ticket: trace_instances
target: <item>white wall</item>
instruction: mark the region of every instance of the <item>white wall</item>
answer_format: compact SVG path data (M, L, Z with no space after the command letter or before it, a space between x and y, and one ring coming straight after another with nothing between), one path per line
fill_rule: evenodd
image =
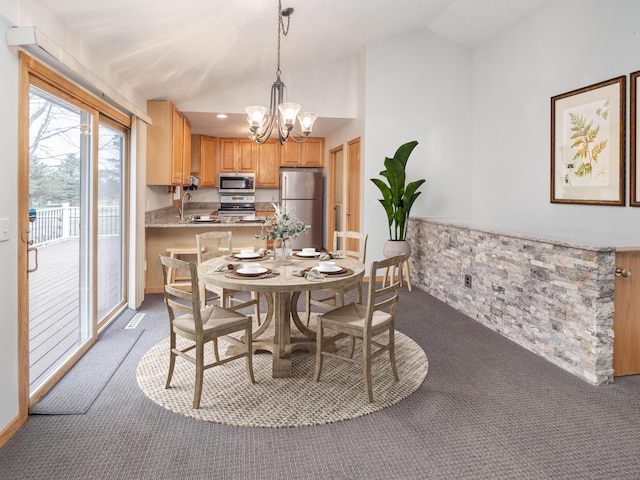
M537 234L598 245L640 246L640 208L557 204L550 204L550 97L622 75L627 75L627 99L629 88L628 74L640 69L640 37L638 27L640 16L640 2L633 0L559 0L551 3L520 24L474 51L473 112L473 224L512 231Z
M410 215L421 217L443 217L468 219L471 209L471 152L472 58L471 51L429 31L423 30L401 36L379 40L366 46L366 77L364 183L363 213L365 230L369 235L367 259L371 260L382 259L382 244L389 238L386 215L378 200L381 196L378 189L369 179L379 176L385 157L392 156L400 145L413 140L419 141L407 164L407 181L425 178L426 182L421 189L422 193L414 205Z
M0 317L0 388L0 431L18 415L18 337L17 266L18 244L17 202L18 162L17 122L18 114L18 62L16 56L11 53L6 46L5 32L11 23L1 14L14 15L16 10L15 2L8 1L11 11L0 12L0 74L0 142L2 149L0 164L3 174L3 188L0 188L0 218L9 218L9 241L0 242L0 263L2 270L0 276L0 303L2 310Z
M0 264L2 271L0 278L0 303L2 310L0 317L0 389L0 431L6 428L18 416L18 315L17 260L18 248L24 248L24 244L19 241L17 200L18 196L18 84L19 76L17 51L8 47L6 43L6 29L12 26L34 26L108 85L141 110L146 112L146 100L136 93L131 86L121 81L96 54L86 47L83 42L39 2L32 0L3 0L0 4L0 106L0 144L3 148L0 159L3 175L3 183L0 192L0 218L9 218L9 241L0 242ZM140 246L141 239L132 238L132 248L130 260L139 263L129 273L140 272L145 258L136 258L136 253L145 252ZM139 160L144 173L145 147L140 147L132 158ZM141 128L142 138L146 140L146 129ZM132 228L132 237L136 234ZM131 278L137 285L136 278Z

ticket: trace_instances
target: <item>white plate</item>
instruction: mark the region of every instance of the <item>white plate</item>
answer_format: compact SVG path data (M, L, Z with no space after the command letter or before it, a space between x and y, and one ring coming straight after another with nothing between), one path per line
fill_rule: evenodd
M241 268L236 270L239 274L246 275L258 275L267 272L268 268L261 267L257 268L257 269L249 271L248 272L246 268Z
M253 252L255 253L247 254L249 255L240 253L234 255L235 258L246 259L258 258L262 256L261 255L259 252Z
M296 255L300 257L307 257L312 258L320 255L320 252L316 252L312 254L305 254L300 251L301 252L296 252Z
M319 267L314 267L316 270L322 273L333 272L341 271L343 267L337 266L325 267L321 267L317 266Z

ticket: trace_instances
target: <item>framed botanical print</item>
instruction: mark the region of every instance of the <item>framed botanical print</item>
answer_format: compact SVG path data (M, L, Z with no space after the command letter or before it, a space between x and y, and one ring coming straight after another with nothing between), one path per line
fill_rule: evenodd
M622 76L583 88L552 97L551 102L551 203L557 203L608 205L624 206L625 202L625 117L626 77Z
M638 141L640 141L640 135L638 118L639 108L638 103L640 99L638 96L638 84L640 81L640 70L630 74L630 168L630 190L629 197L630 205L636 207L640 206L640 165L637 164L640 162L640 155Z

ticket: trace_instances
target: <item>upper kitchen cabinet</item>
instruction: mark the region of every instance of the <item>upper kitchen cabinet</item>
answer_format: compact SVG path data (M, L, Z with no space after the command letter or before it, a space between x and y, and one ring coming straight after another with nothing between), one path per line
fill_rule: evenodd
M288 140L285 145L281 148L281 158L280 162L281 166L304 167L324 167L324 138L308 138L305 143L298 143L293 140Z
M280 150L279 140L270 140L261 145L254 143L256 155L256 188L279 188L279 182Z
M147 128L147 185L189 185L191 169L191 127L188 121L171 101L148 101L147 109L153 124Z
M216 153L220 139L204 135L195 134L191 136L191 173L199 177L199 187L213 187L217 186L218 180L216 161Z
M279 182L280 150L279 142L271 139L261 145L249 139L241 138L219 138L218 172L235 172L256 173L256 188L278 188Z
M219 155L219 172L255 172L255 161L253 149L254 142L249 139L229 138L220 138Z

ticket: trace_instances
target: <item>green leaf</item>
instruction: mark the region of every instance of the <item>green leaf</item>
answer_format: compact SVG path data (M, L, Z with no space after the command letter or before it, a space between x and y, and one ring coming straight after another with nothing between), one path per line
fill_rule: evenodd
M421 194L416 190L426 181L423 179L411 182L405 186L406 180L406 164L410 155L419 142L413 141L404 144L399 147L392 158L386 157L384 161L385 170L381 171L380 175L386 179L387 183L379 179L371 179L381 192L383 199L379 200L383 206L387 215L389 230L389 236L391 240L405 240L409 213L416 199Z

